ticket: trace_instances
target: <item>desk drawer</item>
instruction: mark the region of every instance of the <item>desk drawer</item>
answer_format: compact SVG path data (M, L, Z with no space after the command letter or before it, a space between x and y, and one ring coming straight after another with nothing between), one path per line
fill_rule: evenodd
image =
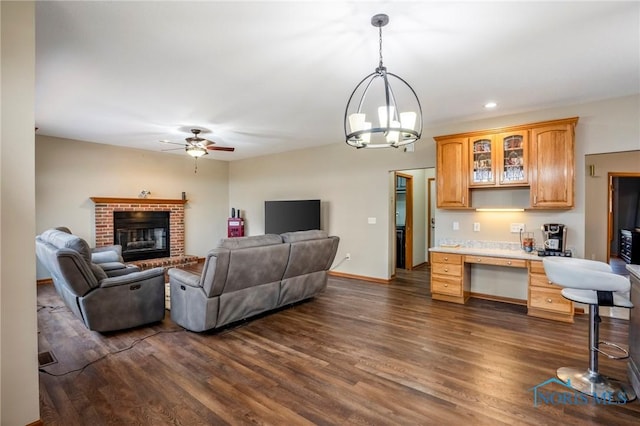
M530 286L542 287L545 288L554 289L558 291L562 288L557 285L552 283L546 275L542 274L530 274Z
M461 277L462 265L451 264L443 263L432 263L432 274L449 275L447 276Z
M461 279L441 277L432 277L431 284L431 293L437 293L444 294L454 296L462 296L463 292Z
M545 272L542 261L530 261L530 273L535 274L545 274Z
M526 260L521 259L517 259L496 257L480 256L470 255L466 255L464 261L466 263L485 264L490 265L511 267L526 268Z
M572 302L564 298L558 290L543 288L530 287L530 298L529 302L531 307L569 314L573 313L573 306Z
M455 264L462 265L462 255L456 254L447 253L431 252L431 263L440 263Z

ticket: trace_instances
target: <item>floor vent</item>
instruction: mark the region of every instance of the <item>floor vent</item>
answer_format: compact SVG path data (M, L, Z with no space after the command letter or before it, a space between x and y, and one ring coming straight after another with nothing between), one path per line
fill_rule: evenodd
M49 351L38 353L38 357L39 367L44 367L53 364L57 363L57 359L55 357L52 352Z

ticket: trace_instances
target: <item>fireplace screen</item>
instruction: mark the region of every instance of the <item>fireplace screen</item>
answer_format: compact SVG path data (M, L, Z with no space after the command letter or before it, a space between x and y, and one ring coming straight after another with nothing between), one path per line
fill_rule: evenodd
M122 254L125 261L141 260L166 257L170 257L169 212L145 211L127 211L125 212L114 212L114 244L122 245Z

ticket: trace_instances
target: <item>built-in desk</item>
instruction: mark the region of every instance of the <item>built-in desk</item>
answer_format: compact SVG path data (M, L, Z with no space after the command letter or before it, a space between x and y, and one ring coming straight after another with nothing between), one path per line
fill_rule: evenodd
M528 315L567 322L573 322L574 311L572 302L561 296L561 287L552 283L545 274L541 258L535 254L531 254L518 250L505 250L457 247L453 248L445 247L430 248L431 256L431 289L432 299L463 304L471 297L486 298L506 302L526 304ZM517 268L526 269L527 275L527 301L492 295L485 295L471 292L471 269L474 265L488 265L509 268Z

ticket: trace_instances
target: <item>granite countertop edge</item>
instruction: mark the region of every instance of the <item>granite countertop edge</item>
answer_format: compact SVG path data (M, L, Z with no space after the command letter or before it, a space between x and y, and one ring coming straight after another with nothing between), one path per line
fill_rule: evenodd
M429 248L429 251L435 252L450 253L466 255L487 256L494 257L518 259L529 260L543 260L535 253L528 253L521 250L495 249L460 247L442 247L438 246Z

